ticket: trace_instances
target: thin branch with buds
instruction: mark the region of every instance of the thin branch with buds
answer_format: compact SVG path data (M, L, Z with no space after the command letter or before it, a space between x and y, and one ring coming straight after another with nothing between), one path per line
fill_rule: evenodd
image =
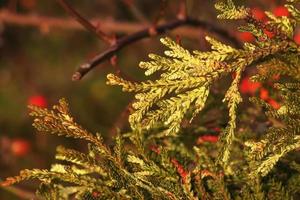
M71 18L60 18L43 16L35 14L20 14L12 12L6 9L2 9L0 12L0 23L6 24L23 27L32 27L37 28L46 33L52 30L87 30L79 24ZM136 32L145 28L145 25L140 23L122 22L109 19L107 20L101 20L101 25L103 29L110 33L110 32L130 34ZM192 28L184 27L177 31L178 34L184 37L194 38L198 38L199 34L199 31ZM100 21L97 17L88 21L95 26L100 23Z
M117 39L116 43L104 51L97 55L89 61L80 66L77 70L72 76L72 80L76 81L79 80L86 74L95 67L104 61L112 57L115 53L119 51L125 47L135 42L145 38L153 36L153 31L151 31L147 28L142 30L123 37L119 39ZM218 27L207 22L196 19L188 18L183 20L179 19L156 26L155 33L157 34L161 34L165 33L170 30L174 29L181 26L186 26L186 25L190 26L199 27L203 29L214 33L220 36L229 41L234 45L240 47L240 42L227 31Z
M165 15L166 9L168 5L167 2L167 0L161 0L160 7L159 5L159 10L154 19L152 23L155 27L156 26L161 18Z
M105 60L110 59L119 51L125 47L139 40L159 34L163 34L170 30L174 29L181 26L190 26L199 27L203 29L217 34L230 41L236 46L241 46L238 40L230 35L228 32L214 25L197 19L189 18L186 12L186 0L181 0L178 16L177 17L178 19L159 25L155 25L141 30L120 38L113 37L109 36L102 31L97 29L96 27L83 17L69 4L64 0L57 0L64 9L72 16L82 25L87 29L92 32L96 34L99 38L110 45L107 49L96 56L86 63L82 64L72 76L72 80L79 80L86 74L96 66Z
M39 29L46 32L54 30L86 30L82 26L72 19L70 18L62 18L50 17L33 14L17 14L5 9L0 10L0 23L6 24L23 27L33 27ZM130 34L136 32L145 28L145 25L140 23L124 22L116 21L109 19L101 21L101 26L104 29L108 32L112 32L126 34ZM183 37L194 38L199 38L199 31L194 28L182 27L175 32ZM89 20L95 27L100 21L97 17L93 19Z
M60 5L64 8L64 10L68 13L77 21L88 30L93 33L98 37L105 42L109 44L113 43L113 37L109 36L105 33L99 28L98 28L92 24L78 13L71 5L64 0L57 0Z
M179 8L177 16L178 19L185 19L187 16L187 1L185 0L180 0Z
M122 0L122 1L128 8L134 17L139 21L146 24L149 24L149 20L144 16L143 12L139 9L138 8L133 2L133 0Z

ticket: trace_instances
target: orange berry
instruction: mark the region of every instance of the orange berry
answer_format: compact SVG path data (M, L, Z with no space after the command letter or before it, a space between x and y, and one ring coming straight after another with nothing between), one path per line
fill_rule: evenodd
M252 33L248 32L238 32L238 33L237 35L240 40L244 42L252 42L256 39L255 38Z
M219 138L218 136L210 135L202 135L204 136L200 136L197 141L196 143L198 144L202 144L206 142L214 143L218 142Z
M265 19L266 21L266 17L267 17L264 11L261 9L257 7L253 8L252 7L251 11L255 19L264 21Z
M245 77L241 82L240 87L240 91L245 94L246 93L253 95L261 86L261 83L257 82L254 82L250 81L249 77Z
M300 44L300 33L296 33L298 34L294 35L294 40L299 46Z
M277 75L273 75L272 78L276 81L280 79L280 74L275 74Z
M236 72L233 72L231 75L232 79L235 79L236 77Z
M283 6L279 6L277 7L273 10L273 14L278 17L285 16L289 16L289 12L287 8Z
M269 98L269 94L268 90L267 90L264 88L263 87L260 91L260 98L264 100L268 100Z
M20 156L20 157L24 156L28 154L31 148L31 146L29 142L27 140L23 139L14 139L13 141L12 139L11 146L11 152L16 156Z
M211 129L214 130L216 132L220 132L222 130L218 127L215 127Z
M269 31L265 30L262 31L267 35L268 38L272 38L276 35L275 34Z
M184 184L186 182L186 178L188 174L188 173L180 163L176 159L172 158L171 161L171 162L175 167L177 170L177 172L181 177Z
M100 194L101 193L97 191L93 191L92 194L93 197L97 198L101 196Z
M160 148L159 147L155 145L151 145L150 148L150 150L156 153L156 154L160 154L161 152Z
M277 110L278 109L280 108L280 104L276 101L273 99L269 99L268 102L273 108Z
M29 97L28 101L28 105L32 105L44 108L45 107L47 107L47 101L45 97L40 95L37 95Z

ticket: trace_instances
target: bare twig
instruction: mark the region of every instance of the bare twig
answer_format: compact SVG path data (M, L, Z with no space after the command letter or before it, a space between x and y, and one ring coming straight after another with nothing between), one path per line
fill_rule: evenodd
M144 15L138 7L134 4L133 0L122 0L122 1L128 8L131 12L134 17L139 21L146 24L149 24L149 21Z
M72 80L80 80L82 77L96 66L105 60L106 60L113 56L114 54L130 44L145 38L153 36L152 35L148 28L147 28L129 35L121 38L117 40L115 44L110 47L79 67L72 77ZM230 41L234 45L240 48L240 42L234 37L225 30L207 22L196 19L188 18L183 20L179 19L162 24L157 26L155 30L157 34L162 34L168 31L176 28L182 26L187 25L201 28L219 35L226 40Z
M179 8L177 16L178 19L185 19L187 16L187 1L185 0L180 0Z
M59 3L65 10L68 13L73 17L74 17L76 21L77 21L88 30L93 33L97 35L97 37L98 37L105 42L110 44L114 42L111 40L115 40L114 39L106 34L101 30L92 24L78 13L71 5L64 0L57 0Z
M149 28L145 28L145 25L139 23L135 23L119 22L108 20L102 21L102 26L106 31L128 33L130 34L117 40L115 44L111 45L108 49L104 51L92 59L86 64L82 65L78 70L73 76L73 80L78 80L82 78L85 74L97 65L106 60L112 57L117 52L126 46L141 39L153 36L149 30ZM241 43L228 32L212 24L200 20L188 18L184 20L179 19L162 24L156 27L154 27L158 34L166 33L166 31L174 29L178 27L182 27L175 33L184 37L197 38L199 37L199 31L194 29L181 26L187 25L195 27L198 27L216 34L220 36L234 45L239 47ZM23 15L11 12L7 10L0 10L0 22L18 25L21 26L35 26L39 28L45 27L49 29L53 27L55 28L68 29L83 29L80 25L73 21L69 19L64 19L47 17L35 15ZM100 20L92 19L90 24L94 27L96 27L91 24L97 24Z
M158 13L157 14L152 23L154 27L155 26L156 26L161 18L165 15L165 11L167 6L167 0L161 0L161 1Z
M43 16L38 15L34 14L22 14L14 13L8 10L4 9L0 11L0 23L24 27L35 27L39 29L54 30L85 30L84 27L72 19L70 18L59 18ZM146 27L144 24L138 23L122 22L118 21L114 21L110 19L101 20L101 27L107 31L107 32L120 33L130 34L138 31ZM199 30L193 28L187 27L183 27L177 30L176 29L176 34L183 36L181 37L195 38L199 38ZM96 18L89 20L95 27L98 24L100 20Z

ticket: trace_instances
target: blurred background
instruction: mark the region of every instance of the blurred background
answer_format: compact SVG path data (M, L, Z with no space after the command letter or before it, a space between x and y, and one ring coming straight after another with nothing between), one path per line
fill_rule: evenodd
M112 65L108 59L85 76L82 80L75 82L70 79L78 66L109 47L93 34L84 29L66 13L57 1L19 0L0 0L0 179L17 174L21 168L48 168L54 160L55 149L57 145L62 144L69 147L86 148L80 141L49 135L37 133L31 125L32 121L28 114L27 104L31 104L43 107L49 107L57 103L60 98L64 97L68 100L73 115L78 122L92 132L101 132L108 143L116 132L115 126L124 129L128 128L127 121L127 106L132 98L131 94L123 93L120 88L111 87L106 85L106 74L110 72L120 73L125 77L134 80L144 80L143 71L138 68L138 63L143 60L147 60L147 55L152 52L162 53L164 49L159 42L160 35L139 41L126 47L117 53L116 65ZM157 24L162 24L175 19L179 12L181 0L92 0L88 1L74 0L69 2L82 16L93 21L103 32L121 37ZM189 16L202 20L227 31L229 35L242 42L252 42L255 38L250 34L237 32L236 22L227 22L217 21L212 1L196 0L187 0L187 11ZM204 39L204 35L211 35L230 44L236 45L232 39L225 38L221 35L200 28L180 27L165 34L179 41L188 49L206 50L208 47ZM269 10L279 16L288 14L283 5L284 1L267 0L236 1L251 7L256 17L261 19L265 17L263 10ZM35 188L34 184L26 183L13 188L0 188L0 199L19 199L18 194L29 195ZM295 40L299 39L296 34Z

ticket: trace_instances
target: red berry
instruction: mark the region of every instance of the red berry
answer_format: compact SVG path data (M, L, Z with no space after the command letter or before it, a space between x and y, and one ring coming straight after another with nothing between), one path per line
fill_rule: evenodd
M257 82L253 82L247 77L245 78L241 81L240 87L240 91L245 94L246 93L253 95L261 86L261 83Z
M265 30L262 31L267 35L268 38L272 38L276 35L275 34L269 31Z
M101 193L97 191L93 191L92 194L93 197L97 198L101 196L100 194Z
M232 79L235 79L236 77L236 72L233 72L231 75Z
M273 10L273 14L278 17L285 16L289 16L289 12L287 8L283 6L279 6L277 7Z
M251 11L255 19L265 21L267 16L266 16L265 12L261 9L257 7L253 8L252 7Z
M294 35L294 40L299 46L300 44L300 33L296 33L298 34Z
M263 87L260 91L260 98L264 100L268 100L269 98L269 94L268 90L267 90L264 88Z
M252 33L248 32L238 32L238 35L237 35L240 40L244 42L252 42L256 39L255 38Z
M184 184L186 182L186 178L188 175L188 173L184 168L176 159L172 158L171 161L171 162L175 167L176 168L178 173L181 177Z
M204 169L205 170L201 170L201 176L202 178L210 176L212 177L216 177L214 176L216 175L208 170Z
M27 140L23 139L14 139L13 141L12 139L11 146L11 151L15 156L19 156L21 157L27 155L29 153L31 146L29 142Z
M214 143L218 142L219 138L218 136L210 135L202 135L204 136L200 136L197 141L197 144L202 144L206 142Z
M222 130L218 127L215 127L211 129L214 130L216 132L220 132Z
M150 150L156 153L156 154L160 154L161 152L160 148L159 147L155 145L151 145L150 148Z
M277 110L278 109L280 108L280 104L276 101L273 99L269 99L268 102L273 108Z
M280 75L278 74L274 75L273 74L272 78L277 81L278 80L280 79Z
M45 97L40 95L37 95L29 97L28 102L29 105L32 105L44 108L45 107L47 107L47 101Z

